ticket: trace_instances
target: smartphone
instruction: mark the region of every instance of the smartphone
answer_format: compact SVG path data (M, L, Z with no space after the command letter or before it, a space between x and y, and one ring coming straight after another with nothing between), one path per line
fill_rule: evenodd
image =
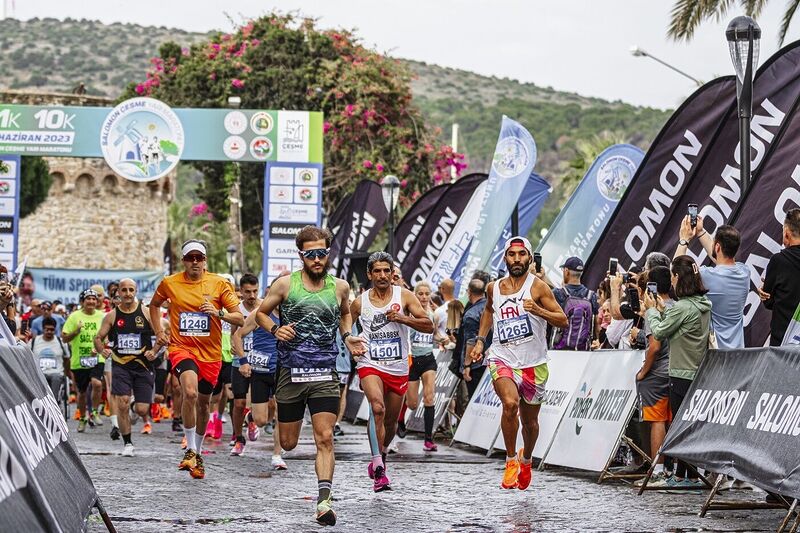
M690 224L692 228L696 227L697 223L698 209L698 204L689 203L688 206L688 213L690 217Z
M535 271L538 273L542 271L542 255L538 252L534 252L533 256L535 267Z
M616 276L617 272L618 263L618 259L613 257L609 259L609 265L608 270L611 277Z
M631 277L630 273L623 273L622 275L622 279L624 284L630 283Z
M8 272L0 272L0 282L3 282L8 283L9 281L9 276Z
M640 312L641 309L638 291L635 287L630 287L627 289L628 301L632 311L636 313Z
M647 285L647 291L655 297L657 296L657 284L653 282L648 282Z

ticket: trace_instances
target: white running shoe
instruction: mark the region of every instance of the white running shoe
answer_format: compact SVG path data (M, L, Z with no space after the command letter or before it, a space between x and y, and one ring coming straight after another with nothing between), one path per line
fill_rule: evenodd
M134 448L132 444L128 443L124 447L121 455L125 457L133 457L134 455Z
M286 470L288 469L287 465L283 459L280 455L273 455L271 461L271 465L274 469L279 470Z

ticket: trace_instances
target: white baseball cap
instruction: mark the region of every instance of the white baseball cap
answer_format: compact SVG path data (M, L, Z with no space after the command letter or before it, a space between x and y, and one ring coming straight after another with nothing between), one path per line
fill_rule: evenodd
M513 246L523 246L527 250L529 254L532 254L532 247L530 242L527 238L520 236L516 236L508 239L505 244L504 249L504 254Z
M181 253L183 257L194 251L200 252L201 254L205 256L207 255L205 246L201 243L197 241L191 240L193 241L188 241L183 245Z

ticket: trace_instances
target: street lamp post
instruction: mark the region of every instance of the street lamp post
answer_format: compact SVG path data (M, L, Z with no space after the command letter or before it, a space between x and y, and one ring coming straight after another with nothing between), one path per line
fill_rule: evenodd
M698 86L702 86L703 82L672 65L656 57L635 45L634 45L630 49L631 54L636 57L647 57L678 73L679 74L689 79Z
M227 248L227 254L229 270L229 273L232 277L233 273L233 266L234 266L237 249L233 244L229 244Z
M726 37L737 80L737 96L739 123L740 149L740 174L741 192L742 198L749 187L751 178L750 139L752 109L753 71L758 62L761 32L760 27L752 18L745 16L740 16L733 19L729 24L726 31Z
M381 181L382 194L383 200L389 214L389 220L388 243L389 254L394 258L395 253L394 246L395 216L395 209L399 198L400 180L396 177L392 175L388 175Z

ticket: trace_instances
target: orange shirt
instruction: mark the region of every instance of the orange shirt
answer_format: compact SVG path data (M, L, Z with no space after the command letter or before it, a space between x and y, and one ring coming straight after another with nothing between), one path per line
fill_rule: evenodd
M229 312L238 312L240 302L233 288L225 278L205 271L200 281L192 281L182 272L164 278L158 287L155 294L158 298L169 301L170 344L169 349L170 354L181 351L190 353L202 362L216 362L222 360L222 331L220 318L199 311L200 307L206 299L218 309L224 308Z

